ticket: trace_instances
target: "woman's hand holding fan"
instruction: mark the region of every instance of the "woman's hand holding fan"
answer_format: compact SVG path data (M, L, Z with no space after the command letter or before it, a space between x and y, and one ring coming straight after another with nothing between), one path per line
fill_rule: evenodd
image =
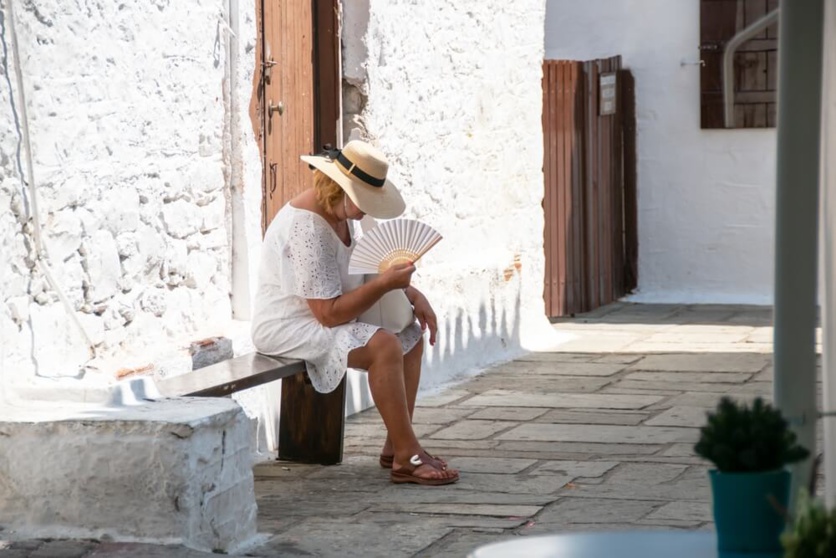
M353 250L349 263L349 274L375 274L382 273L394 265L410 263L414 263L435 245L442 237L438 232L425 223L411 219L396 219L381 223L364 234Z

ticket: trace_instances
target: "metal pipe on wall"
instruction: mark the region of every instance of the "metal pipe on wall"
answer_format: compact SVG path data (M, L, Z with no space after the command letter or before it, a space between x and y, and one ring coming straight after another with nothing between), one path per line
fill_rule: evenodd
M832 2L827 2L825 9L822 122L823 128L822 139L821 226L823 274L822 296L823 358L823 407L825 414L823 420L824 464L826 504L830 507L836 506L836 431L836 416L831 414L836 410L836 321L836 236L836 49L836 5Z
M780 9L776 9L757 20L735 35L724 47L722 69L724 112L724 127L729 128L734 128L734 76L733 57L739 47L748 40L756 35L779 19Z
M779 20L779 75L778 94L774 332L774 393L776 405L790 422L801 444L815 453L815 432L817 417L815 336L817 301L817 282L818 198L820 154L823 14L824 0L783 3ZM799 487L809 486L812 470L812 460L808 459L794 466L792 497L794 503Z

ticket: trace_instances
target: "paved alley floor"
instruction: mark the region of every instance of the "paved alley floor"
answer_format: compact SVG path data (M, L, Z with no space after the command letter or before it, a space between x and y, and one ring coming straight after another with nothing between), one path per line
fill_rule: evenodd
M461 471L461 482L447 487L394 486L388 480L388 474L376 461L386 433L375 409L353 416L347 421L344 463L329 467L271 462L255 467L260 529L266 540L247 555L263 557L339 556L344 557L463 557L481 545L510 538L563 532L646 529L712 529L706 464L691 451L706 414L724 394L747 400L759 395L771 398L772 318L768 307L643 305L618 303L553 326L569 337L555 352L533 353L497 367L437 395L420 399L415 414L416 431L429 451L442 455ZM150 556L195 557L205 555L181 548L77 541L26 541L32 548L7 547L8 557ZM75 554L38 553L62 545L79 545Z

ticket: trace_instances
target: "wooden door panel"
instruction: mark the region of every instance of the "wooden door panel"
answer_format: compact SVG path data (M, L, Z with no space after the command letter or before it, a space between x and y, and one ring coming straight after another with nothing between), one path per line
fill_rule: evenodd
M269 82L265 81L264 109L265 149L265 207L267 224L288 200L311 185L311 174L298 158L302 154L314 151L313 140L314 112L312 42L313 29L311 1L307 0L266 0L264 7L264 50L266 63L271 64Z

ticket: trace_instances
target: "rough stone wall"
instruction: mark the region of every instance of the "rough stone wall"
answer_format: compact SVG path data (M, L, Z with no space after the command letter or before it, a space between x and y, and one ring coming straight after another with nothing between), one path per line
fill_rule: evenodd
M152 1L139 3L48 0L29 1L13 0L42 233L49 267L96 349L95 361L34 258L31 188L26 185L24 118L19 106L20 86L15 77L6 0L0 31L0 130L0 185L0 250L4 264L0 268L0 346L1 384L38 376L113 376L118 370L154 366L159 371L181 371L191 365L185 352L189 340L220 333L231 317L233 201L243 199L244 183L259 165L251 131L242 127L251 91L252 60L236 68L247 80L229 79L227 0ZM243 34L235 45L254 59L255 11L251 1L241 1ZM242 107L229 106L239 88ZM238 207L238 220L243 223L245 210ZM247 265L246 250L237 257Z
M434 0L426 2L369 0L344 5L343 69L346 138L363 137L380 146L390 160L392 177L408 202L405 216L423 220L439 230L445 239L420 261L413 283L428 294L440 318L440 341L428 354L429 369L423 387L448 379L450 375L491 363L536 342L535 336L544 331L543 286L543 254L541 86L545 2L541 0L468 2Z

